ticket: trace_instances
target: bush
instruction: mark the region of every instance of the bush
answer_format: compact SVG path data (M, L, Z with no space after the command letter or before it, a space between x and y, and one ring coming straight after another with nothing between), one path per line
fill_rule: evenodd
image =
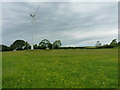
M0 45L0 51L10 51L10 47L9 47L5 45Z

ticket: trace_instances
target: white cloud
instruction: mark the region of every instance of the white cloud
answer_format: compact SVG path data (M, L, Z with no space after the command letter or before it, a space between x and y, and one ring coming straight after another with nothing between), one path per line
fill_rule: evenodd
M57 3L53 2L49 3L33 3L27 2L25 3L3 3L3 28L3 44L5 44L10 45L14 40L18 39L22 39L27 40L30 44L31 40L31 32L32 28L31 23L31 17L29 16L29 12L36 11L36 9L40 4L40 8L37 14L36 19L34 31L34 43L38 44L41 40L45 38L51 41L52 42L58 39L62 40L62 42L64 46L69 45L88 45L86 44L93 45L97 41L95 40L100 40L104 43L108 43L111 40L117 37L117 26L118 22L117 17L118 19L117 12L117 3L61 3ZM105 37L109 37L106 40Z

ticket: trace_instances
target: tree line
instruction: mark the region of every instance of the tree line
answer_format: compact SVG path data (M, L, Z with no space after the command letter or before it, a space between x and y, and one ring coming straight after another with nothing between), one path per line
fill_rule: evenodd
M4 45L0 45L0 50L3 51L7 51L20 50L31 49L31 48L30 44L26 41L22 40L17 40L13 42L10 46ZM39 44L38 46L37 44L33 45L34 50L35 49L56 49L60 48L61 44L62 45L60 40L56 40L52 45L52 42L51 44L49 40L45 39L43 39Z
M112 48L119 47L120 46L120 42L117 42L117 39L113 39L110 43L111 44L107 44L103 45L99 42L101 41L97 41L96 44L96 48Z
M100 49L104 48L102 49L107 48L116 48L120 47L120 42L117 42L117 39L114 39L108 44L101 45L103 44L99 41L96 42L95 46L91 46L79 47L70 47L72 46L68 47L60 47L60 49Z
M51 44L49 40L45 39L44 39L37 45L38 44L33 45L33 48L36 49L94 49L109 48L113 48L120 47L120 42L117 42L117 39L113 39L110 43L111 44L107 44L103 45L99 42L101 41L97 41L95 47L61 47L62 43L61 44L61 40L56 40L56 41L52 43ZM17 40L13 42L10 46L4 45L0 45L0 51L7 51L20 50L31 49L31 48L30 44L26 41L22 40Z

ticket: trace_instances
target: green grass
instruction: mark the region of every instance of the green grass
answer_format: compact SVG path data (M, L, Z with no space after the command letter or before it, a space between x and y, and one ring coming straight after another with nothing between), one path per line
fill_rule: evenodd
M23 51L19 51L3 52L2 56L3 60L2 62L3 64L3 83L2 81L3 88L117 88L118 84L118 49L77 49L71 50L73 49L70 49L66 50L32 50L34 51L29 50Z

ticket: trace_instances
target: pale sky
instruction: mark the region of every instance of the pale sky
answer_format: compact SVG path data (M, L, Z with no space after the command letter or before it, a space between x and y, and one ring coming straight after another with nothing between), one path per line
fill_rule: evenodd
M31 43L31 39L32 31L34 32L34 44L38 44L41 40L46 39L47 39L52 43L56 40L61 40L63 46L94 46L98 40L103 44L105 44L110 43L112 39L118 38L118 3L116 2L5 2L3 3L2 4L2 43L6 45L8 45L12 44L14 40L21 39L27 41L29 42L27 43ZM40 7L36 16L34 28L32 26L32 20L29 14L34 13L39 6L41 6Z

